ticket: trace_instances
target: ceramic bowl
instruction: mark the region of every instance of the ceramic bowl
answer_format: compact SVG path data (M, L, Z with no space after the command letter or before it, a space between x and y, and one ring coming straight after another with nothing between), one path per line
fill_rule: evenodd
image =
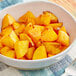
M46 1L30 1L32 2L28 2L14 5L6 8L1 11L0 12L0 24L1 26L2 25L2 18L3 18L6 13L7 15L7 13L12 15L16 20L19 20L17 19L28 11L32 11L32 13L36 16L40 15L43 11L50 11L56 15L58 17L59 21L59 22L63 22L63 25L66 27L67 31L70 35L70 45L67 49L60 53L52 57L47 58L38 60L21 60L9 58L0 54L0 61L10 66L11 66L22 69L30 70L43 68L51 65L55 63L61 59L66 55L69 50L70 52L70 50L73 46L74 42L76 38L76 21L69 12L60 6L54 3ZM0 26L0 28L2 27Z

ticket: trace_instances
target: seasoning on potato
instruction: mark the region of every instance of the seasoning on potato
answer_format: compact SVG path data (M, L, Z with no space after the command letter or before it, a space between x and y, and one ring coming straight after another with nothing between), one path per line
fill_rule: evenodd
M49 57L51 57L63 51L68 47L70 42L69 37L69 36L65 27L63 23L61 21L60 23L58 19L53 13L46 11L45 11L40 15L38 17L34 17L36 16L30 11L28 11L23 15L16 21L14 17L9 14L6 14L3 19L2 22L2 27L0 35L0 54L4 55L4 56L16 59L25 60L32 60L43 59Z

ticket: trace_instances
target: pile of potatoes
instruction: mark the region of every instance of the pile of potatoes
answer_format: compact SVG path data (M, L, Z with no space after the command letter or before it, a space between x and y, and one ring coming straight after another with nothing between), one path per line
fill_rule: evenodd
M36 17L35 17L31 11L27 11L24 15L19 18L17 22L10 14L6 14L3 19L2 22L2 26L0 36L0 54L1 54L8 57L17 59L26 60L34 60L41 59L54 56L55 55L61 52L66 49L69 45L69 36L66 31L65 27L64 27L62 22L59 22L57 17L52 13L47 11L44 11L40 16Z

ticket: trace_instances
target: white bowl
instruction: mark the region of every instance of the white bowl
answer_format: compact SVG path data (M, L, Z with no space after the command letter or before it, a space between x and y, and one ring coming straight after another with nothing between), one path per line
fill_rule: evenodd
M28 11L32 11L33 12L35 16L37 16L43 12L44 11L50 11L55 14L58 18L60 22L63 22L63 24L66 28L68 32L70 35L70 45L67 49L60 53L52 57L46 58L47 59L33 60L24 60L12 59L4 56L0 54L0 61L6 64L17 68L24 69L29 69L27 70L31 69L30 70L43 68L44 67L50 66L50 65L55 63L64 57L67 53L72 47L73 44L72 44L74 41L76 37L76 22L75 20L70 13L63 8L58 5L57 4L46 1L32 1L34 2L30 2L19 4L14 5L10 7L5 8L4 10L0 11L0 25L3 25L1 24L2 22L2 18L3 18L6 13L7 15L7 13L12 15L16 20L21 16Z

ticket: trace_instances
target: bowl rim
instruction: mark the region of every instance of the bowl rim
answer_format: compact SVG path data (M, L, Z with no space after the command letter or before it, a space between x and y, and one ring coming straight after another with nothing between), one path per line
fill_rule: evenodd
M51 57L46 58L42 59L34 60L23 60L10 58L5 56L1 54L0 55L1 56L7 59L20 62L36 62L45 61L57 58L57 57L61 56L69 51L73 45L75 41L75 39L70 46L69 44L69 47L63 51L58 54ZM42 2L52 4L60 8L70 15L75 22L76 22L76 18L75 20L74 16L72 16L72 14L63 7L53 2L49 1L44 1L40 0L42 1L29 1L22 3L18 3L14 5L9 6L1 10L2 13L3 11L8 9L11 8L15 7L16 6L29 3Z

